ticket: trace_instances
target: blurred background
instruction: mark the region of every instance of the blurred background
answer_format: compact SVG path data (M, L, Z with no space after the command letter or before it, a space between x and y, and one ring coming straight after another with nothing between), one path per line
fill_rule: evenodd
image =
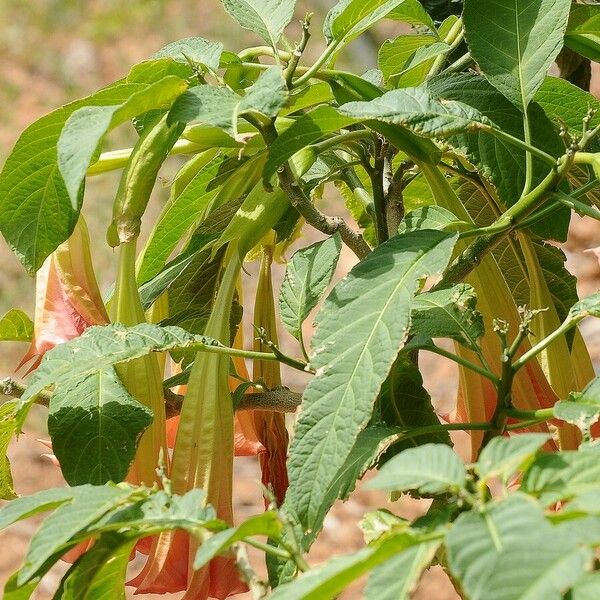
M170 41L196 35L223 42L228 50L237 51L249 45L260 45L262 40L236 26L217 0L0 0L0 167L23 129L43 114L124 76L132 64L141 61ZM384 505L410 519L426 510L426 505L406 498L391 506L383 495L361 490L348 503L337 505L325 523L324 534L311 553L311 563L321 562L329 556L361 547L363 543L358 523L365 511ZM45 449L36 439L45 437L43 409L35 409L23 436L9 449L18 493L23 494L62 484L61 475L43 455ZM119 172L88 180L84 211L91 233L95 266L102 290L114 280L114 258L104 240ZM585 295L597 290L600 280L599 259L583 250L600 246L600 227L598 223L574 217L568 243L564 245L570 271L578 277L580 294ZM34 282L0 239L0 315L15 306L33 316ZM30 519L0 534L0 588L21 562L30 536L40 523ZM457 376L451 364L423 356L425 383L441 413L451 410ZM240 520L261 510L258 469L251 459L238 460L236 467L236 517ZM387 22L375 32L352 43L344 56L345 63L358 73L376 66L377 47L387 38L400 34L400 24ZM308 9L313 13L313 37L306 56L319 55L322 42L317 32L334 0L299 0L296 17L301 18ZM431 569L414 596L419 599L449 600L457 597L442 571ZM168 184L183 159L172 159L162 173L162 185L157 185L147 218L155 217L168 194ZM26 347L21 344L0 345L0 378L12 375ZM597 366L600 362L600 325L588 320L582 327ZM105 149L131 146L135 136L132 128L122 127L112 134ZM52 571L44 580L36 599L50 598L58 582L61 570ZM348 271L354 259L347 253L340 262L340 274ZM293 389L301 390L304 384L295 374L285 382ZM331 212L342 211L340 200L334 197L328 198ZM360 585L345 592L345 599L360 598ZM294 40L299 28L295 23L287 31ZM319 238L311 233L300 244L305 245ZM275 280L281 281L282 266Z

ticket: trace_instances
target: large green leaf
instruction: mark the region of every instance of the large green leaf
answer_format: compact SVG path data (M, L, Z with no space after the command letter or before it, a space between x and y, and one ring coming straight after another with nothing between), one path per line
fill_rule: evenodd
M346 500L355 489L356 482L360 480L370 468L374 467L381 456L391 445L401 440L402 434L397 428L380 425L371 425L359 433L355 443L342 467L340 468L321 501L318 514L312 522L311 530L305 536L304 542L306 549L310 546L321 530L325 518L332 505L339 499Z
M490 504L482 512L470 511L459 515L446 537L446 544L450 569L470 599L488 600L483 594L486 584L494 570L495 561L508 543L530 539L533 533L550 527L544 518L542 508L536 501L521 494L516 494L499 503Z
M54 393L50 402L48 417L48 428L52 441L53 451L60 463L64 477L71 486L89 483L100 485L108 481L120 481L124 479L135 456L138 438L152 422L152 412L131 396L124 387L114 369L109 368L77 380L74 385L62 386Z
M52 112L32 124L21 134L0 175L0 230L9 245L30 273L37 271L47 256L70 236L77 220L82 197L81 192L74 207L58 167L57 143L64 124L73 112L86 105L109 106L125 102L128 98L144 89L147 85L135 83L119 82L84 99L74 102Z
M223 44L219 42L212 42L200 37L188 37L168 44L152 55L151 59L169 58L187 64L191 61L196 64L203 65L215 72L219 67L220 59L223 49Z
M269 156L263 174L264 182L269 182L280 166L305 147L323 138L328 134L335 132L353 123L353 119L342 116L331 106L321 106L302 116L280 135L269 148Z
M545 434L528 433L509 438L501 437L493 438L482 450L475 467L479 477L485 480L494 477L498 477L506 481L528 461L534 457L539 450L548 440L549 436Z
M589 433L590 428L600 417L600 378L595 378L580 392L573 392L570 396L568 400L561 400L554 405L554 413L556 417L569 423L576 425L585 433Z
M194 569L197 570L206 565L211 559L227 550L234 544L244 539L259 535L260 536L266 536L271 539L276 538L280 535L282 528L282 524L276 512L272 511L268 511L256 516L251 517L238 526L217 533L212 536L203 542L195 556L194 563Z
M422 494L429 494L434 495L447 492L457 494L464 486L466 482L466 472L463 462L453 450L444 444L425 444L414 448L407 449L384 465L377 476L369 484L369 488L393 491L416 491Z
M98 520L118 503L123 501L135 493L135 488L111 486L82 486L72 490L72 499L58 507L53 514L46 518L31 540L29 549L26 555L24 564L19 572L18 579L19 584L25 584L47 560L76 534Z
M31 341L33 334L33 323L26 313L18 309L10 309L5 315L0 318L0 341Z
M337 235L297 251L292 257L287 266L285 276L281 288L279 302L282 323L291 334L298 340L302 340L302 324L317 304L322 294L330 283L338 261L341 248L341 238Z
M575 4L572 6L564 41L565 45L576 52L594 61L600 61L600 7L592 5L585 5Z
M70 198L73 209L77 209L81 188L88 168L101 147L104 137L110 130L131 119L146 112L170 107L174 100L188 88L187 81L175 76L168 76L129 96L123 103L101 106L87 105L74 111L66 121L57 143L58 163L59 170Z
M228 161L226 156L209 151L192 159L179 172L172 184L170 196L153 228L149 238L139 258L138 281L143 283L157 275L182 237L195 225L200 222L216 197L223 182L240 163L234 160Z
M409 534L397 534L391 536L380 543L364 548L353 554L337 557L326 563L307 572L294 581L277 587L271 596L272 600L326 600L333 599L351 583L362 575L396 554L419 543L418 537L414 537Z
M202 123L219 127L235 136L238 132L238 118L249 113L257 113L269 117L275 117L288 98L288 92L281 68L273 66L264 71L254 83L245 90L245 96L240 96L227 87L217 87L210 85L202 85L191 88L177 99L169 113L169 122Z
M407 437L399 436L383 457L381 462L408 448L428 443L450 444L450 438L447 432L432 433L424 436L410 436L410 430L415 428L439 425L440 421L435 412L429 394L423 386L423 380L420 372L414 362L403 352L397 358L387 378L383 384L378 399L379 417L386 425L408 431ZM414 325L415 310L412 315Z
M524 112L545 78L548 70L561 49L572 0L504 0L499 3L495 0L466 0L463 15L466 40L472 56L477 62L486 78L506 97Z
M550 532L539 533L534 531L528 538L508 543L496 560L489 578L485 583L480 596L481 600L560 600L564 598L563 593L583 575L593 557L592 549L588 547L580 547L571 537ZM506 578L506 573L510 573L509 584Z
M360 35L378 21L402 4L406 0L341 0L330 10L325 19L324 32L328 42L345 45Z
M566 125L572 134L582 134L583 119L590 109L600 109L600 103L596 97L590 93L583 90L564 79L557 77L547 76L536 93L534 100L541 105L548 116L555 121L559 119ZM600 123L600 114L595 113L588 126L593 127Z
M9 460L7 455L8 447L15 430L14 415L16 404L15 400L0 404L0 495L0 499L13 499L16 495L13 488L13 482Z
M420 135L428 137L445 137L464 132L482 125L491 128L492 124L482 113L461 102L451 101L441 102L437 100L424 88L404 88L388 92L382 96L368 102L351 102L343 105L339 109L341 113L350 117L361 120L376 120L405 127Z
M413 306L411 332L415 335L426 336L432 338L447 338L454 339L475 352L479 351L478 339L484 334L484 323L481 314L476 311L476 296L473 288L467 284L459 284L450 288L432 292L422 293L415 297L415 301Z
M576 452L562 452L558 454L543 454L538 457L524 474L522 484L523 491L539 497L543 503L547 505L562 500L567 500L582 494L600 489L600 462L596 451L582 451Z
M525 179L525 154L523 150L490 133L473 131L469 133L451 137L449 141L453 146L466 156L469 161L478 168L479 172L495 186L502 201L509 206L519 199ZM522 117L519 110L507 100L482 76L471 74L456 74L448 76L440 76L426 82L427 88L436 98L464 102L481 113L499 129L520 139L524 139ZM564 151L564 146L553 124L535 104L529 109L532 132L532 142L539 148L554 156L560 156ZM549 232L554 232L558 229L553 223L557 221L565 232L568 221L569 210L562 213L558 212L550 223L543 224ZM547 175L549 166L535 158L534 163L534 183L538 183ZM538 233L543 236L545 230Z
M410 548L393 557L373 570L369 577L365 591L365 600L408 600L412 597L419 580L424 570L430 565L441 542L436 541L420 544Z
M221 0L226 11L243 27L254 32L275 49L284 29L290 22L293 17L295 0Z
M335 287L328 297L317 319L318 326L312 341L311 366L317 369L317 374L305 390L302 408L291 447L288 466L292 483L285 501L306 528L310 529L329 486L348 456L359 433L368 422L377 396L407 335L410 323L410 307L420 278L444 270L458 236L434 231L421 231L395 237L378 247L365 259L353 268L347 277Z

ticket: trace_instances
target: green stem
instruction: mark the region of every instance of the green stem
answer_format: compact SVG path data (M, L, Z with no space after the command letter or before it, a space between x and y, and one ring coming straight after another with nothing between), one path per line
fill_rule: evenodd
M473 430L480 431L486 431L491 429L492 427L491 423L483 422L474 422L472 423L456 423L433 425L416 428L415 429L402 431L403 437L402 439L406 439L434 433L453 431L469 431Z
M533 181L533 154L531 150L526 150L526 173L524 186L522 196L528 194L531 189ZM523 114L524 140L526 145L532 148L531 139L531 129L527 105L525 104Z
M554 408L547 408L545 409L540 409L532 411L526 411L515 409L507 409L506 413L508 417L516 418L522 420L549 420L554 418Z
M530 137L526 132L524 141L504 131L493 126L483 125L478 129L485 131L498 138L510 144L526 151L526 155L531 163L534 155L543 160L550 165L555 166L557 161L556 158L532 145ZM528 169L532 169L526 166L526 177L526 181L523 196L530 192L532 181L528 181L527 179L532 177Z
M473 63L474 61L471 55L467 51L467 53L444 69L443 73L446 74L463 71L467 67Z
M569 316L561 325L561 326L526 352L517 360L512 364L512 368L515 373L530 360L567 332L576 325L577 320Z
M357 130L335 135L320 142L312 146L319 154L333 147L357 140L369 139L373 139L373 133L366 130Z
M329 44L321 55L313 65L302 75L293 81L293 87L298 87L308 82L311 78L317 74L323 65L328 60L339 45L340 41L339 40L335 40Z
M477 373L493 382L495 385L499 385L499 378L489 370L482 368L468 360L451 352L434 345L432 346L427 346L421 349L440 355L447 358Z
M439 55L435 60L428 74L429 79L430 78L440 73L450 53L459 46L464 38L463 24L462 19L458 19L454 25L453 25L444 39L444 42L450 46L450 52Z
M238 56L242 62L263 56L268 56L276 59L277 55L271 46L257 46L245 49L238 53ZM286 61L290 61L293 55L289 52L278 50L278 54L280 58Z
M103 152L97 161L88 168L87 176L95 176L104 173L124 168L127 164L135 148L126 148L113 151ZM205 148L187 140L178 140L170 152L170 155L191 154L201 151Z
M282 559L288 561L293 558L289 552L276 546L270 545L259 541L252 538L245 538L243 541L249 545L266 553L277 557Z

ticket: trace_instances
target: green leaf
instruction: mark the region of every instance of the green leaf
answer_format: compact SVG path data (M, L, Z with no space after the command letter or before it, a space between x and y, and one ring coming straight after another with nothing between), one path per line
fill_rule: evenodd
M168 76L128 97L123 103L105 106L84 106L74 111L66 121L57 143L58 167L71 201L73 210L77 210L80 194L80 190L86 175L87 170L100 149L105 135L112 129L134 117L152 110L164 109L170 107L174 100L188 88L187 81L174 76Z
M353 123L353 119L342 116L333 108L329 106L321 106L302 116L288 129L283 132L279 136L269 148L269 156L263 174L264 181L268 183L276 172L278 168L298 152L307 146L323 138L328 134L333 133Z
M421 3L417 0L406 0L400 5L391 11L387 16L388 19L403 21L412 25L423 25L433 31L435 31L435 27L433 21Z
M279 187L272 192L265 191L262 182L256 184L219 238L212 247L212 257L216 254L217 250L227 243L235 241L240 255L244 255L254 247L282 217L290 206L287 196Z
M415 133L427 137L445 137L464 132L480 126L491 128L491 122L478 111L463 103L452 101L441 102L435 99L426 89L422 88L404 88L390 91L380 97L368 102L352 102L342 105L339 110L344 115L360 120L368 120L372 119L401 126L409 129Z
M364 596L365 600L409 600L412 596L424 570L430 565L434 558L436 552L440 545L439 541L418 544L393 557L373 570L369 577Z
M61 581L60 586L54 598L62 600L92 600L96 598L112 598L116 600L125 600L125 579L127 567L133 550L137 541L135 537L125 535L115 532L109 532L103 536L73 564Z
M538 457L524 474L521 489L525 492L540 497L541 502L546 505L562 500L567 500L582 494L600 489L600 464L598 452L591 450L582 450L578 452L562 452L558 454L543 454Z
M258 535L270 538L277 538L281 535L282 526L281 522L276 512L272 511L268 511L264 513L247 519L240 525L215 534L210 537L202 543L195 556L193 568L197 570L206 565L211 559L227 550L234 544L244 539Z
M275 117L288 99L288 90L280 67L273 66L264 71L255 82L245 90L245 96L240 96L228 88L208 85L202 85L191 88L175 101L169 113L169 122L200 123L220 127L235 137L238 133L238 118L248 113L258 113L267 117Z
M427 495L434 495L447 492L456 494L463 488L466 482L466 472L462 461L454 451L446 445L440 444L425 444L415 448L407 449L384 465L377 476L369 483L369 488L391 491L415 491Z
M582 135L583 118L590 109L600 109L600 103L596 97L564 79L548 76L537 92L534 99L543 109L547 116L558 125L563 122L572 135ZM600 124L600 113L595 113L589 123L590 129Z
M493 0L466 0L463 15L466 40L471 54L490 83L522 111L526 110L537 90L542 84L549 68L561 49L572 0L507 0L499 4Z
M65 386L58 388L51 398L48 415L48 428L52 442L53 452L59 461L65 479L71 485L90 483L100 485L110 481L123 481L135 456L138 438L153 421L152 412L130 395L122 384L114 369L101 370L77 381L75 387Z
M495 186L502 201L507 207L513 204L520 198L525 179L525 154L523 150L486 131L475 131L451 137L448 142L477 167L479 172ZM481 76L472 74L455 74L448 76L442 75L427 81L427 88L436 98L464 102L482 114L493 123L496 129L501 130L519 139L524 139L522 113ZM532 131L532 144L553 156L559 156L564 153L564 145L554 125L536 104L529 106L529 115ZM555 212L553 218L533 228L535 233L546 239L566 239L570 213L569 209ZM538 184L548 173L548 165L535 157L534 162L534 184Z
M66 479L70 482L102 482L123 479L134 456L137 437L151 421L150 412L135 400L122 385L114 370L115 364L144 356L150 352L184 349L197 343L213 345L217 342L202 336L190 334L179 328L144 324L129 328L116 324L103 327L90 327L84 334L47 352L31 379L30 384L19 402L15 430L19 429L35 397L45 388L51 385L55 388L50 407L49 426L55 453L59 459Z
M14 573L7 581L3 590L3 600L29 600L39 583L37 579L23 586L18 586L16 577L18 573Z
M31 341L33 334L33 323L26 313L18 309L10 309L0 320L0 341Z
M436 36L424 34L419 34L415 35L405 35L399 36L393 40L386 40L379 50L378 57L378 66L387 80L401 73L410 57L420 48L430 46L438 41Z
M475 466L475 470L484 481L494 477L500 477L505 482L515 473L521 469L523 465L532 459L540 449L548 440L550 435L530 433L508 438L500 437L493 438L483 449Z
M497 558L508 544L531 538L534 533L551 527L545 520L541 506L534 500L522 494L518 493L500 502L489 504L481 512L473 511L466 512L459 515L446 537L446 543L449 565L453 575L458 579L467 596L472 599L487 600L483 592L489 579L494 571ZM504 571L504 586L510 581L506 578L508 572Z
M404 87L420 85L426 78L437 57L448 54L451 50L451 46L443 42L436 42L434 43L417 49L411 57L407 60L402 69L394 79L395 87Z
M336 557L328 562L305 573L293 582L278 586L271 595L272 600L320 600L333 599L353 581L391 557L419 543L419 539L409 534L397 534L386 539L380 543L360 550L354 554Z
M473 288L467 284L459 284L450 288L433 292L426 292L416 296L413 306L411 331L414 335L418 334L432 338L448 338L456 340L468 348L476 352L480 352L478 340L484 333L484 324L482 316L476 309L476 296Z
M281 320L286 329L298 340L302 340L302 324L317 304L332 278L338 261L341 249L341 238L336 235L295 252L287 266L280 293L279 301Z
M179 62L187 64L190 61L198 65L202 65L213 71L218 71L220 60L224 45L219 42L212 42L200 37L189 37L168 44L152 55L151 59L169 58Z
M567 318L576 320L578 322L584 318L591 316L596 318L600 318L600 292L597 292L581 300L572 306L570 310Z
M586 574L578 580L572 588L570 593L569 600L596 600L600 595L600 572L595 572Z
M457 224L461 223L453 213L442 207L435 205L429 205L416 208L407 213L400 225L397 232L402 233L409 231L428 229L443 230L450 230L457 229Z
M72 500L74 496L77 492L72 488L54 488L34 493L30 495L17 498L5 505L0 510L0 530L4 529L21 520L26 519L39 513L54 509L63 504Z
M86 105L107 106L120 104L145 88L145 84L119 82L84 99L69 104L46 115L28 127L21 135L0 174L0 230L11 248L29 272L33 273L39 269L46 257L70 236L77 220L82 198L81 192L74 207L58 167L57 143L63 127L70 115L78 109Z
M76 488L71 488L72 499L58 507L53 514L46 518L41 526L33 536L23 566L19 572L18 579L19 586L26 583L33 577L49 558L53 555L75 535L103 516L118 503L123 501L135 493L135 488L111 486L90 486L86 485Z
M11 472L9 460L7 455L9 444L15 430L15 417L16 401L9 401L0 404L0 499L9 500L17 497L13 488L13 480Z
M172 184L170 196L153 228L148 240L138 260L140 264L137 277L139 282L144 283L159 273L182 237L203 219L216 197L223 182L240 163L234 160L232 165L225 156L215 152L208 151L193 158L180 170Z
M565 45L574 51L594 61L600 61L600 7L592 5L583 5L573 4L571 10L567 28L564 40Z
M313 521L312 529L306 534L304 542L306 549L310 546L321 530L325 518L330 508L338 499L346 500L355 489L356 482L360 480L369 469L373 467L384 452L393 444L401 439L401 433L396 428L379 425L371 425L360 432L344 464L339 470L321 501L318 514Z
M286 496L286 506L292 508L305 528L310 529L329 486L348 457L358 435L370 418L375 400L408 333L410 322L410 307L421 278L445 269L458 236L432 231L423 231L395 237L378 247L365 259L351 270L348 276L332 290L317 318L317 329L312 341L311 365L318 373L305 390L302 408L291 446L288 467L292 483Z
M421 436L410 436L411 429L436 425L440 423L432 404L430 396L423 386L423 380L420 372L412 360L403 352L397 358L390 373L382 386L378 400L380 418L386 425L396 427L409 433L406 437L400 435L382 458L380 462L386 461L405 449L427 443L436 443L450 445L450 438L447 432L439 432ZM412 319L416 314L413 310Z
M226 11L244 28L254 32L258 35L275 49L284 29L290 22L293 17L295 5L295 0L221 0Z
M329 43L345 45L357 37L402 4L406 0L340 0L329 12L325 18L324 33Z
M600 378L595 378L580 392L573 392L570 396L568 400L561 400L554 405L554 415L558 418L562 420L575 425L585 433L589 433L590 427L597 422L600 415Z
M582 576L593 557L591 548L581 547L568 537L548 532L544 534L532 533L530 537L507 544L495 562L494 567L482 590L481 598L487 600L562 600L564 592ZM510 573L510 582L508 585L506 574Z

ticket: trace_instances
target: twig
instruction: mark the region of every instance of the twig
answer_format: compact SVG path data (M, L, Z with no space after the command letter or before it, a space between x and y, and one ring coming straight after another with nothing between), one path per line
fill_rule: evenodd
M364 258L372 251L361 234L351 229L343 218L328 216L319 211L304 192L292 173L290 166L287 163L278 168L278 177L281 188L287 195L290 202L307 222L316 229L327 235L332 235L338 232L344 242L356 255L360 259ZM272 144L278 135L272 122L265 126L258 126L267 144Z
M243 395L236 406L236 410L261 410L285 413L294 413L301 403L302 394L290 390L284 387L261 392L249 393ZM25 393L27 387L23 384L10 378L0 379L0 394L10 397L19 398ZM176 394L167 388L164 392L166 413L168 417L179 415L183 401L183 396ZM43 391L36 398L36 404L48 407L53 393Z
M300 42L296 47L292 54L284 73L286 84L290 90L293 86L293 79L300 59L307 45L310 38L310 33L309 29L312 16L312 13L307 13L303 21L301 21L302 33L302 37Z

